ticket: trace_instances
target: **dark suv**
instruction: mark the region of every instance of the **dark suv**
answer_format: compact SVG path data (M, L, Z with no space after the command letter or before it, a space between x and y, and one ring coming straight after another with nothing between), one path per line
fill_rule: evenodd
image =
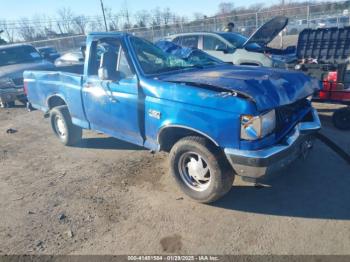
M53 64L45 60L40 54L33 46L29 45L22 44L20 45L12 45L0 46L0 107L10 107L14 105L15 100L18 100L24 103L26 102L26 98L23 87L23 72L26 70L51 70L55 68Z

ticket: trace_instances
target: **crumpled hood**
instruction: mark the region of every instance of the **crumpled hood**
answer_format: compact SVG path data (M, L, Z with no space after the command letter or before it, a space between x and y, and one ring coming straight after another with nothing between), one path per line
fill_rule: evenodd
M0 78L4 78L6 77L14 79L15 78L20 78L23 76L23 72L26 70L51 70L56 67L51 63L45 60L44 60L32 63L13 64L15 65L1 66L0 69Z
M270 109L289 104L313 94L317 91L321 89L321 85L319 81L309 77L302 73L294 71L281 70L264 67L234 66L226 65L224 66L212 67L207 69L195 71L190 71L159 76L158 78L163 81L174 82L180 82L195 86L204 85L208 88L212 87L214 90L218 88L229 91L233 91L241 95L248 97L254 101L259 111Z

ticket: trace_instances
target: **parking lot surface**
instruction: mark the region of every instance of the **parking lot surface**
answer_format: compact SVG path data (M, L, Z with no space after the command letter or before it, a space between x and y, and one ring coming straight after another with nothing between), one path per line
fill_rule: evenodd
M314 149L306 160L297 162L270 181L269 187L257 188L237 178L230 193L220 201L210 205L199 204L188 199L178 189L173 179L168 173L167 155L163 153L152 155L146 150L115 139L91 132L85 132L83 142L75 147L64 147L52 133L48 119L44 120L42 112L36 111L29 113L19 107L0 110L0 254L205 254L350 254L350 167L330 149L317 140ZM315 104L319 111L323 125L323 132L350 153L350 133L337 130L332 126L330 115L336 106ZM14 131L7 133L8 128Z

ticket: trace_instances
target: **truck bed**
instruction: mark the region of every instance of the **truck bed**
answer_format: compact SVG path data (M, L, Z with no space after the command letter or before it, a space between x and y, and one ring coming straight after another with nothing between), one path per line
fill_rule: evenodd
M47 112L53 105L57 101L50 100L51 97L59 95L59 96L68 106L71 110L72 121L81 124L82 122L86 122L83 106L82 93L82 75L72 73L48 71L24 71L24 77L25 87L28 98L34 108Z

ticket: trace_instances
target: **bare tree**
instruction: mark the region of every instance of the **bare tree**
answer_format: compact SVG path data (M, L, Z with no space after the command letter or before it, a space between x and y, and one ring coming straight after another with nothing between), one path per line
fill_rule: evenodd
M234 4L231 2L222 2L219 4L219 8L218 15L223 16L230 14L234 9Z
M81 15L73 18L74 25L76 29L76 30L79 34L83 34L85 35L88 24L88 20L86 16L85 15Z
M63 7L65 8L62 8L57 11L59 19L58 25L61 32L61 33L65 33L69 34L73 33L72 27L73 23L72 17L73 19L74 15L71 9L69 8Z
M159 28L161 26L162 18L162 14L159 8L159 7L156 8L151 11L152 26L155 27Z
M28 18L21 18L18 23L18 33L21 38L25 41L32 41L36 40L36 33L35 29L31 23L30 22Z
M161 16L163 24L166 26L168 26L170 20L173 15L170 9L171 8L166 7L168 8L166 8L161 12Z
M202 13L198 12L194 12L196 13L193 13L194 20L201 20L205 18L206 16Z
M40 27L44 28L42 30L42 31L46 38L49 38L57 36L57 31L56 33L57 27L56 29L55 24L53 21L52 17L48 16L44 14L38 16L40 21Z
M123 4L122 8L121 9L121 13L120 11L121 16L123 19L122 24L123 22L123 29L130 29L132 27L131 22L131 16L126 0Z
M45 28L47 21L47 17L46 17L43 15L34 15L30 21L32 27L34 28L35 32L35 36L33 36L36 40L43 39L47 38L46 33L46 28Z
M119 30L120 16L117 14L112 14L109 18L109 27L110 31L117 31Z
M102 17L96 16L95 16L93 20L89 23L90 25L90 30L93 31L105 31L105 27L104 22Z
M264 6L264 3L257 3L252 5L248 8L252 10L251 11L257 12L261 10Z
M14 30L13 25L13 23L11 28L11 24L5 20L1 20L0 23L0 30L3 30L5 37L9 43L13 43L14 41L15 30Z
M105 12L107 23L108 23L109 31L118 31L119 27L120 20L120 16L118 14L114 14L112 10L113 9L109 7L105 7Z
M140 28L148 27L147 26L150 21L150 13L146 10L140 10L135 14L135 18L137 26Z

